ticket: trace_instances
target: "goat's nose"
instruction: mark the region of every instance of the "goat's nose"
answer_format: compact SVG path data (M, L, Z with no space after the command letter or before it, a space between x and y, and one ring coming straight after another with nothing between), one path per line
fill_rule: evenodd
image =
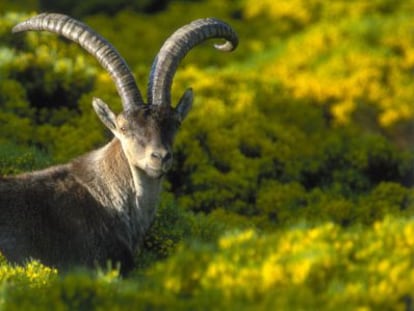
M165 162L169 160L172 156L171 152L167 151L163 152L153 152L151 155L152 158L160 161Z

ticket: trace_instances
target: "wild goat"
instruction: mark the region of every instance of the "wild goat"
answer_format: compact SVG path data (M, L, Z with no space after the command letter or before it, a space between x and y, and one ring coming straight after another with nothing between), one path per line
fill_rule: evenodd
M21 263L30 258L38 259L45 264L63 269L74 266L92 266L105 264L109 260L121 264L121 270L125 272L134 267L134 255L153 220L163 177L172 165L172 146L174 137L181 123L191 108L193 97L191 89L186 90L174 109L171 105L171 88L173 77L181 59L195 46L210 38L226 39L225 43L214 46L221 51L232 51L238 44L237 35L229 25L216 19L210 18L196 20L182 27L166 40L154 61L150 72L148 88L148 105L144 102L131 71L124 60L110 43L83 23L61 14L40 14L13 27L13 33L31 30L44 30L59 34L77 43L95 57L109 73L122 100L123 110L117 117L101 99L94 98L92 104L100 120L116 136L107 145L71 161L70 163L12 177L0 177L0 251L10 262Z

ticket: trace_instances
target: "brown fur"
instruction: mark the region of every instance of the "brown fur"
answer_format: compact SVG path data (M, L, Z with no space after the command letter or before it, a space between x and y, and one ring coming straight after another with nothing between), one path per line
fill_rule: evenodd
M141 233L145 232L149 224L141 221L137 226L133 224L133 214L129 211L133 208L136 199L129 167L118 140L115 139L105 147L75 160L71 163L28 174L24 174L14 177L8 177L0 179L0 250L10 261L22 263L29 258L39 259L45 264L63 268L79 265L93 266L97 264L103 265L108 260L121 263L124 271L133 267L133 252L138 243L139 234L134 236L132 228ZM114 208L110 202L123 201L125 208ZM122 192L122 198L115 197Z

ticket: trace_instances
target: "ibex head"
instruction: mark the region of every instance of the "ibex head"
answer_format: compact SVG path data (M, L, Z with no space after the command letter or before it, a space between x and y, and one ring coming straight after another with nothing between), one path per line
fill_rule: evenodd
M93 105L96 112L102 121L120 141L124 152L129 162L130 166L138 168L146 172L149 177L161 177L168 171L172 163L172 145L175 134L178 129L181 122L184 119L192 104L192 93L190 89L184 95L175 109L168 106L162 107L157 107L149 105L144 105L138 106L133 109L125 110L116 116L104 102L98 98L94 98Z
M223 45L214 45L218 50L231 51L236 48L238 41L237 36L230 26L218 20L211 18L197 20L179 29L167 39L155 59L151 70L148 87L148 104L145 104L131 71L124 60L112 45L86 25L67 16L59 14L41 14L15 26L12 32L19 32L29 30L45 30L59 34L79 44L95 57L108 72L115 83L123 104L123 112L117 115L100 99L94 97L93 106L98 116L105 125L120 141L125 155L131 167L145 172L148 176L158 178L165 174L171 166L172 160L172 145L175 134L179 126L191 108L193 97L191 88L187 90L181 98L174 109L171 105L171 87L173 78L180 61L193 47L210 38L223 38L227 40Z

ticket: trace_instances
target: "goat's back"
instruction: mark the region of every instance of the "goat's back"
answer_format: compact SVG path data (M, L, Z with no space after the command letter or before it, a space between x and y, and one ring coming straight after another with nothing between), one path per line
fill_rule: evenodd
M120 261L124 268L132 264L132 255L130 247L125 239L126 233L120 216L116 215L116 211L110 210L100 205L95 199L73 174L68 164L29 174L25 174L14 177L6 177L0 178L0 250L9 261L21 263L30 258L39 259L45 264L62 268L81 265L92 266L96 264L104 264L106 260Z

